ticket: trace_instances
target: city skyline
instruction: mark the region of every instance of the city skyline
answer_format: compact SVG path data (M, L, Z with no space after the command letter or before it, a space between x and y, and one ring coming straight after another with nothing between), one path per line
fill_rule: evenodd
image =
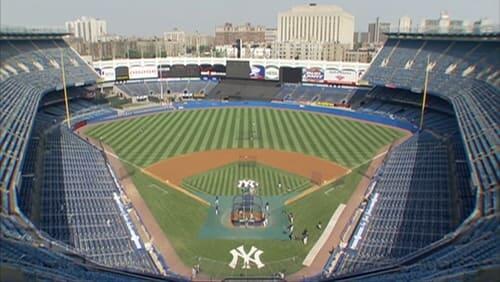
M127 36L161 36L164 32L177 28L190 32L198 31L203 34L214 34L215 27L227 22L238 24L249 22L255 25L262 25L276 28L278 12L286 11L294 6L312 3L337 5L355 16L355 31L366 31L369 23L375 22L376 17L397 27L399 17L408 16L413 19L413 27L417 26L423 18L432 19L438 18L441 11L447 11L452 19L456 19L473 21L483 18L487 18L497 25L499 21L499 1L492 0L464 1L457 1L447 0L436 2L429 0L422 0L417 2L384 0L374 2L357 0L351 1L312 1L308 2L291 0L287 1L270 1L256 0L251 2L235 1L231 2L216 0L210 2L204 1L186 1L171 3L150 0L146 1L148 5L143 2L127 2L124 7L124 1L101 1L93 0L82 2L54 0L45 1L25 0L1 0L0 5L0 20L1 25L54 26L64 26L65 22L84 16L99 18L108 21L108 33ZM192 16L188 17L182 11L186 11ZM163 13L172 9L173 13ZM264 4L267 9L261 9Z

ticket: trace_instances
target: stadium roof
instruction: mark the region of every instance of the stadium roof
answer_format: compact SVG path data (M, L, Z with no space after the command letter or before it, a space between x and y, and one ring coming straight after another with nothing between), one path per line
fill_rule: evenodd
M391 38L410 39L423 39L446 40L462 40L493 41L500 41L500 30L496 28L494 30L488 31L464 32L466 31L452 31L448 32L432 31L417 32L413 31L407 32L401 32L397 31L385 32L386 35Z
M420 33L402 32L388 32L384 33L391 38L410 39L424 39L447 40L451 39L456 40L461 40L468 41L466 40L481 41L500 41L500 32L482 33L475 33L477 34L471 33L430 33L424 32Z
M9 26L0 26L0 38L4 39L26 37L60 37L65 36L70 34L65 28L61 27L31 27Z

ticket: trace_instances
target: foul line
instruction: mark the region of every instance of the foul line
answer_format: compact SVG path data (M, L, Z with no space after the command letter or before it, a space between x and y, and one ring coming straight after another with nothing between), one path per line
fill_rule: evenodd
M148 186L151 187L152 187L156 189L165 194L168 194L168 191L167 190L160 187L155 184L151 184L151 185Z
M185 194L186 195L199 202L208 206L210 206L209 202L194 194L185 189L182 188L170 182L167 181L169 180L164 180L160 178L156 175L146 170L141 168L141 172L155 179L164 183L169 187L178 191Z
M319 238L311 249L308 254L305 258L302 264L305 266L310 266L316 257L317 255L324 245L332 232L337 222L346 206L345 204L340 204L330 219L328 224Z
M349 174L358 168L379 158L384 156L384 155L388 153L388 150L385 151L364 162L354 167L347 170L346 172L341 175L337 176L337 177L326 182L321 185L315 185L299 194L285 201L284 205L288 205L293 203L305 197L310 194L315 192L328 185Z
M172 183L168 182L168 180L164 180L144 169L130 162L119 157L115 154L104 149L104 152L109 155L132 166L137 169L139 169L142 173L147 175L161 182L166 184L169 187L178 191L199 202L205 205L210 206L209 202L186 190Z
M340 188L344 186L343 184L338 184L340 185L336 185L332 187L323 193L326 195L330 193L332 191L336 189Z

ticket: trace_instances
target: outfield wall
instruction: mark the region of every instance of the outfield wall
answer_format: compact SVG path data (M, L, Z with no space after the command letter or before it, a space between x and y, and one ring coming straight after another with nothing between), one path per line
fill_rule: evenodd
M92 63L93 68L99 75L101 82L111 82L125 80L163 79L196 78L218 78L226 76L226 68L227 62L240 63L246 63L249 71L244 71L237 76L238 78L280 81L280 69L285 68L291 68L300 69L298 76L293 82L300 82L325 84L329 83L349 85L356 85L369 67L368 63L300 60L278 59L246 59L201 57L168 57L166 58L136 59L119 59L103 61L96 61ZM197 71L187 71L188 68L192 70L197 67Z
M334 108L330 108L292 103L271 102L249 101L230 101L226 102L216 101L192 101L188 102L176 104L172 107L159 106L157 107L146 109L142 109L135 111L129 111L121 115L115 115L101 116L86 120L87 124L109 121L117 119L128 118L138 116L175 110L187 110L211 108L240 107L255 107L281 109L296 110L333 115L368 122L394 127L412 132L413 133L418 132L418 127L410 122L390 118L390 117L368 113Z

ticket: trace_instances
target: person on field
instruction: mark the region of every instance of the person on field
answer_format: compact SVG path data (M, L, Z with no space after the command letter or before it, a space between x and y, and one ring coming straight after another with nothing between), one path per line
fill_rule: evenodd
M191 278L194 279L196 278L197 273L195 267L192 268Z
M219 204L219 198L217 195L215 198L215 205L218 206Z
M219 207L217 204L215 207L215 214L218 215L219 211Z
M322 223L323 222L319 221L316 227L317 227L317 229L321 230L322 228Z
M269 213L269 208L270 210L269 203L270 202L266 202L265 207L267 213Z

